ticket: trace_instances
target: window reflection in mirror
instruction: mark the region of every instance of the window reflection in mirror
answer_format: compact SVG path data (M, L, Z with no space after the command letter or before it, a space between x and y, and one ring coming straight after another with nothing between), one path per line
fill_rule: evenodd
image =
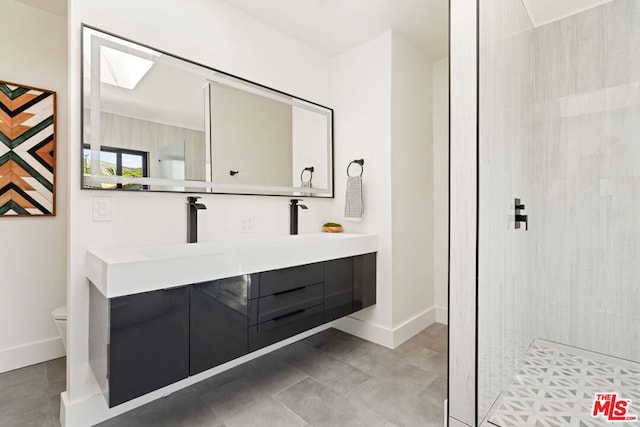
M332 130L332 110L100 31L83 25L83 188L100 189L290 195L333 197Z

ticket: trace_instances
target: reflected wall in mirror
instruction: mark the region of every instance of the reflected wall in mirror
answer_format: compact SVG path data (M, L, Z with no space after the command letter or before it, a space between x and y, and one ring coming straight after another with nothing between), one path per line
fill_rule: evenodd
M298 196L333 197L333 113L330 109L98 30L83 25L83 135L82 184L84 189L196 192Z

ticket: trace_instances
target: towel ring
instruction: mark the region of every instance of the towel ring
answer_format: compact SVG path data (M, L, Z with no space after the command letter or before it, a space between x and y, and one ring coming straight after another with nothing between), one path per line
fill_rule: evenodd
M311 167L307 167L305 168L301 171L300 180L301 182L305 182L303 178L304 172L307 171L309 172L310 176L308 181L312 181L313 174L314 170L314 168L312 165Z
M347 167L347 176L351 177L352 175L349 174L349 169L352 164L357 164L361 166L360 176L364 175L363 174L364 169L363 167L364 163L364 159L358 159L350 162Z

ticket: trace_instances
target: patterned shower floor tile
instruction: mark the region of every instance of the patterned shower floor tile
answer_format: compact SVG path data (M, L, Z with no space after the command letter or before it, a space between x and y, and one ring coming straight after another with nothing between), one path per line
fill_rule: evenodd
M556 427L580 427L624 425L640 426L640 364L610 357L539 339L536 339L522 361L517 374L508 388L504 390L487 418L486 426L514 427L533 426ZM592 414L597 393L606 394L617 393L619 399L631 400L627 414L638 416L638 421L626 423L614 423L605 419L602 415L594 419Z

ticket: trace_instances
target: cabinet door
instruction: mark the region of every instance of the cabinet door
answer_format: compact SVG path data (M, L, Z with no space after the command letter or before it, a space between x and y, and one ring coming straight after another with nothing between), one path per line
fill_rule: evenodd
M248 328L249 324L247 303L249 291L252 285L252 278L258 275L245 275L236 277L192 285L190 300L191 304L190 355L190 374L193 375L241 356L248 352Z
M376 253L372 253L354 257L354 284L353 307L354 312L376 304Z
M325 323L347 315L353 312L353 257L346 258L328 261L324 263L324 321Z
M174 288L114 298L110 300L110 332L108 376L109 380L109 407L114 406L185 378L188 376L189 362L189 287Z

